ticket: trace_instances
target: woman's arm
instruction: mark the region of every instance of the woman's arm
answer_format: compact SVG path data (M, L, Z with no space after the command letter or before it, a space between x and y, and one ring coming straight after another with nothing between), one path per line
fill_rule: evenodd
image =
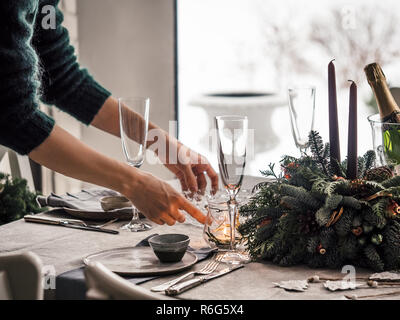
M143 214L156 223L172 225L176 220L182 223L185 219L184 215L178 210L184 210L203 224L205 218L203 214L168 184L147 173L105 156L97 152L80 141L58 126L55 126L50 135L42 144L29 153L29 157L35 161L53 170L71 177L91 183L103 186L117 191L129 198L132 202ZM151 202L147 197L151 193Z
M218 187L218 176L209 163L207 159L186 147L175 138L171 136L166 132L153 123L149 122L149 131L153 130L155 133L148 136L156 136L157 139L148 141L147 148L153 149L161 161L165 166L177 176L180 181L184 191L189 190L193 192L199 191L203 193L207 184L205 176L205 172L209 176L214 192ZM116 136L120 136L118 101L110 95L91 123L91 124L100 129ZM161 143L165 143L165 148L155 149L151 148L156 142ZM142 118L133 112L132 118ZM130 137L135 140L135 136Z
M93 79L86 69L81 68L77 60L74 47L71 45L67 29L63 27L62 23L64 18L62 13L58 7L60 0L43 0L37 1L39 4L36 20L35 30L32 41L32 45L39 56L42 72L41 77L41 99L45 104L54 105L58 108L68 113L88 126L111 93ZM46 6L53 6L56 10L56 23L55 28L44 29L41 25L41 21L46 18L47 10L41 11Z
M0 1L0 111L0 143L22 154L27 154L46 139L54 126L54 121L38 109L38 93L40 84L38 80L38 58L31 44L34 26L33 19L36 5L35 1Z

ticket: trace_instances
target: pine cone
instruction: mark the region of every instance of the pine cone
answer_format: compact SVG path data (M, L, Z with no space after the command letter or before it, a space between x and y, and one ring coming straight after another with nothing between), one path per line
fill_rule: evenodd
M381 167L374 168L366 171L364 178L366 180L380 182L384 181L392 177L393 177L393 173L389 167L385 166L381 166Z

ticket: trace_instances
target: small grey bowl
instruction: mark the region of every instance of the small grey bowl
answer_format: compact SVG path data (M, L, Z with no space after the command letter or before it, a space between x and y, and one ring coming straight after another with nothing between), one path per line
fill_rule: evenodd
M187 235L181 234L164 234L155 236L149 239L149 243L155 254L161 262L178 262L182 259L185 254L190 241L190 239Z
M126 197L122 196L105 196L107 197L102 197L100 200L101 206L104 211L109 211L111 210L124 208L133 206L132 205L132 203Z

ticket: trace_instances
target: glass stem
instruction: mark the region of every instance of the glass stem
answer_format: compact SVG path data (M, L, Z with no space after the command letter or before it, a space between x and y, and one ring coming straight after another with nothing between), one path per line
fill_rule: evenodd
M139 223L139 213L136 207L132 206L132 211L133 215L132 217L131 224L134 224Z
M236 217L237 203L234 196L232 196L231 195L230 200L228 200L229 215L230 223L230 250L233 251L235 250L235 240L236 234L235 236L236 226Z

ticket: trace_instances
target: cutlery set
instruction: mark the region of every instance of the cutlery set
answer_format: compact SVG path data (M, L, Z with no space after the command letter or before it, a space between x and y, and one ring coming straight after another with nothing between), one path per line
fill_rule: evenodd
M215 272L224 256L225 253L218 253L215 258L211 260L201 269L197 271L192 271L185 274L175 279L169 281L157 286L151 288L151 291L156 292L164 292L168 295L172 296L177 295L201 284L229 273L238 269L244 267L244 265L229 266L217 272ZM201 275L201 277L195 278L181 282L186 279L192 275Z

